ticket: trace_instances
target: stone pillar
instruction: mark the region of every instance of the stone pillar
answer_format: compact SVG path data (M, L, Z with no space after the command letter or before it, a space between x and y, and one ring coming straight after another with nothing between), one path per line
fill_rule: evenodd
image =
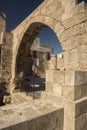
M65 85L62 92L65 102L64 103L64 130L87 130L87 72L83 71L70 71L70 70L65 72Z
M2 64L1 58L1 54L3 41L3 38L6 26L6 17L4 13L0 13L0 83L1 81L1 77L2 69L1 62Z
M4 13L0 13L0 44L3 44L3 33L5 32L6 24L6 15Z
M12 71L12 67L11 69L12 65L11 61L12 57L12 37L13 37L11 33L5 33L4 36L4 43L2 44L1 59L2 63L1 61L1 71L2 69L1 78L1 83L4 84L5 90L6 88L9 94L9 87L10 79L12 75L11 73Z

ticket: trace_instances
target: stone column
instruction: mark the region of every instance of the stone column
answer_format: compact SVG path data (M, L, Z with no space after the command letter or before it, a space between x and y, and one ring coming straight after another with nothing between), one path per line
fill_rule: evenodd
M87 130L87 72L83 71L70 71L70 70L65 72L65 85L62 92L63 92L63 96L65 101L64 104L64 130Z
M9 82L10 84L10 80L12 73L11 75L12 69L11 71L12 67L11 69L12 65L12 61L11 63L12 55L12 37L13 37L11 33L5 33L4 36L4 43L2 44L1 57L1 72L2 70L1 77L1 82L3 86L3 90L5 87L6 91L5 89L6 93L10 93Z

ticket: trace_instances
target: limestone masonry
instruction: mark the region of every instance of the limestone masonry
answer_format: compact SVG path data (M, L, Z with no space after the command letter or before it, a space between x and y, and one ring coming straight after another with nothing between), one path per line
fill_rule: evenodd
M83 1L81 2L74 0L44 0L44 2L37 8L21 23L13 30L9 33L5 31L6 27L6 17L4 13L0 13L0 104L7 103L9 104L0 108L0 130L60 130L87 130L87 3ZM37 35L44 27L48 27L52 29L58 38L61 44L63 51L63 53L57 56L51 55L51 59L48 62L48 68L46 68L46 73L45 90L40 92L34 93L39 95L40 99L32 100L30 95L24 94L24 92L14 93L18 81L19 79L19 86L20 88L26 77L31 78L30 73L31 64L29 59L28 61L29 52ZM17 102L21 101L21 103L17 103L13 100L17 100ZM30 78L28 82L26 79L30 86L31 80L30 82ZM38 86L35 87L38 89Z

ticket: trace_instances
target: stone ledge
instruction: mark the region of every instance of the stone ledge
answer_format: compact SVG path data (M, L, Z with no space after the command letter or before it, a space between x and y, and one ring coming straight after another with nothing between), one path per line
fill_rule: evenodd
M64 111L65 115L66 115L73 118L78 118L82 115L87 113L87 97L84 98L76 101L65 100L64 109Z
M61 89L62 96L65 98L69 100L73 100L74 101L78 100L87 96L87 85L79 85L72 87L74 86L70 86L66 85L68 86L63 86Z
M74 87L78 87L80 85L87 85L87 71L75 71L67 70L69 71L65 71L65 85L68 85L69 87L69 85Z
M57 127L61 127L62 129L63 123L63 108L62 108L56 104L51 102L46 101L45 99L44 101L40 100L36 101L38 100L34 101L32 101L28 103L28 102L17 105L11 105L5 106L0 108L0 130L12 130L10 129L15 130L21 129L29 130L27 129L34 130L39 129L39 128L43 130L47 130L52 128L53 129Z

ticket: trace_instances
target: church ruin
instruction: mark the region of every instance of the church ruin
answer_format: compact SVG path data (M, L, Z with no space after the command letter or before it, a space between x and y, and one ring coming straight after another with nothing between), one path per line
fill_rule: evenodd
M14 105L7 105L0 108L0 129L7 130L5 129L12 130L10 129L17 130L19 129L28 130L28 129L33 130L87 130L87 3L83 1L71 0L44 0L44 2L37 8L21 23L13 30L9 33L5 31L6 23L5 24L6 17L2 12L0 15L0 53L1 57L0 58L0 86L0 95L2 98L2 95L9 97L9 94L13 94L13 90L16 88L14 81L17 76L21 72L25 73L28 68L27 63L27 59L26 55L28 55L28 51L31 47L33 42L37 36L37 35L44 27L48 27L52 29L58 38L60 42L63 49L63 57L59 56L57 59L59 64L52 65L57 62L53 56L51 61L56 61L50 63L51 67L46 72L46 90L41 93L41 99L33 101L26 99L27 102L24 101L24 105L22 104Z

